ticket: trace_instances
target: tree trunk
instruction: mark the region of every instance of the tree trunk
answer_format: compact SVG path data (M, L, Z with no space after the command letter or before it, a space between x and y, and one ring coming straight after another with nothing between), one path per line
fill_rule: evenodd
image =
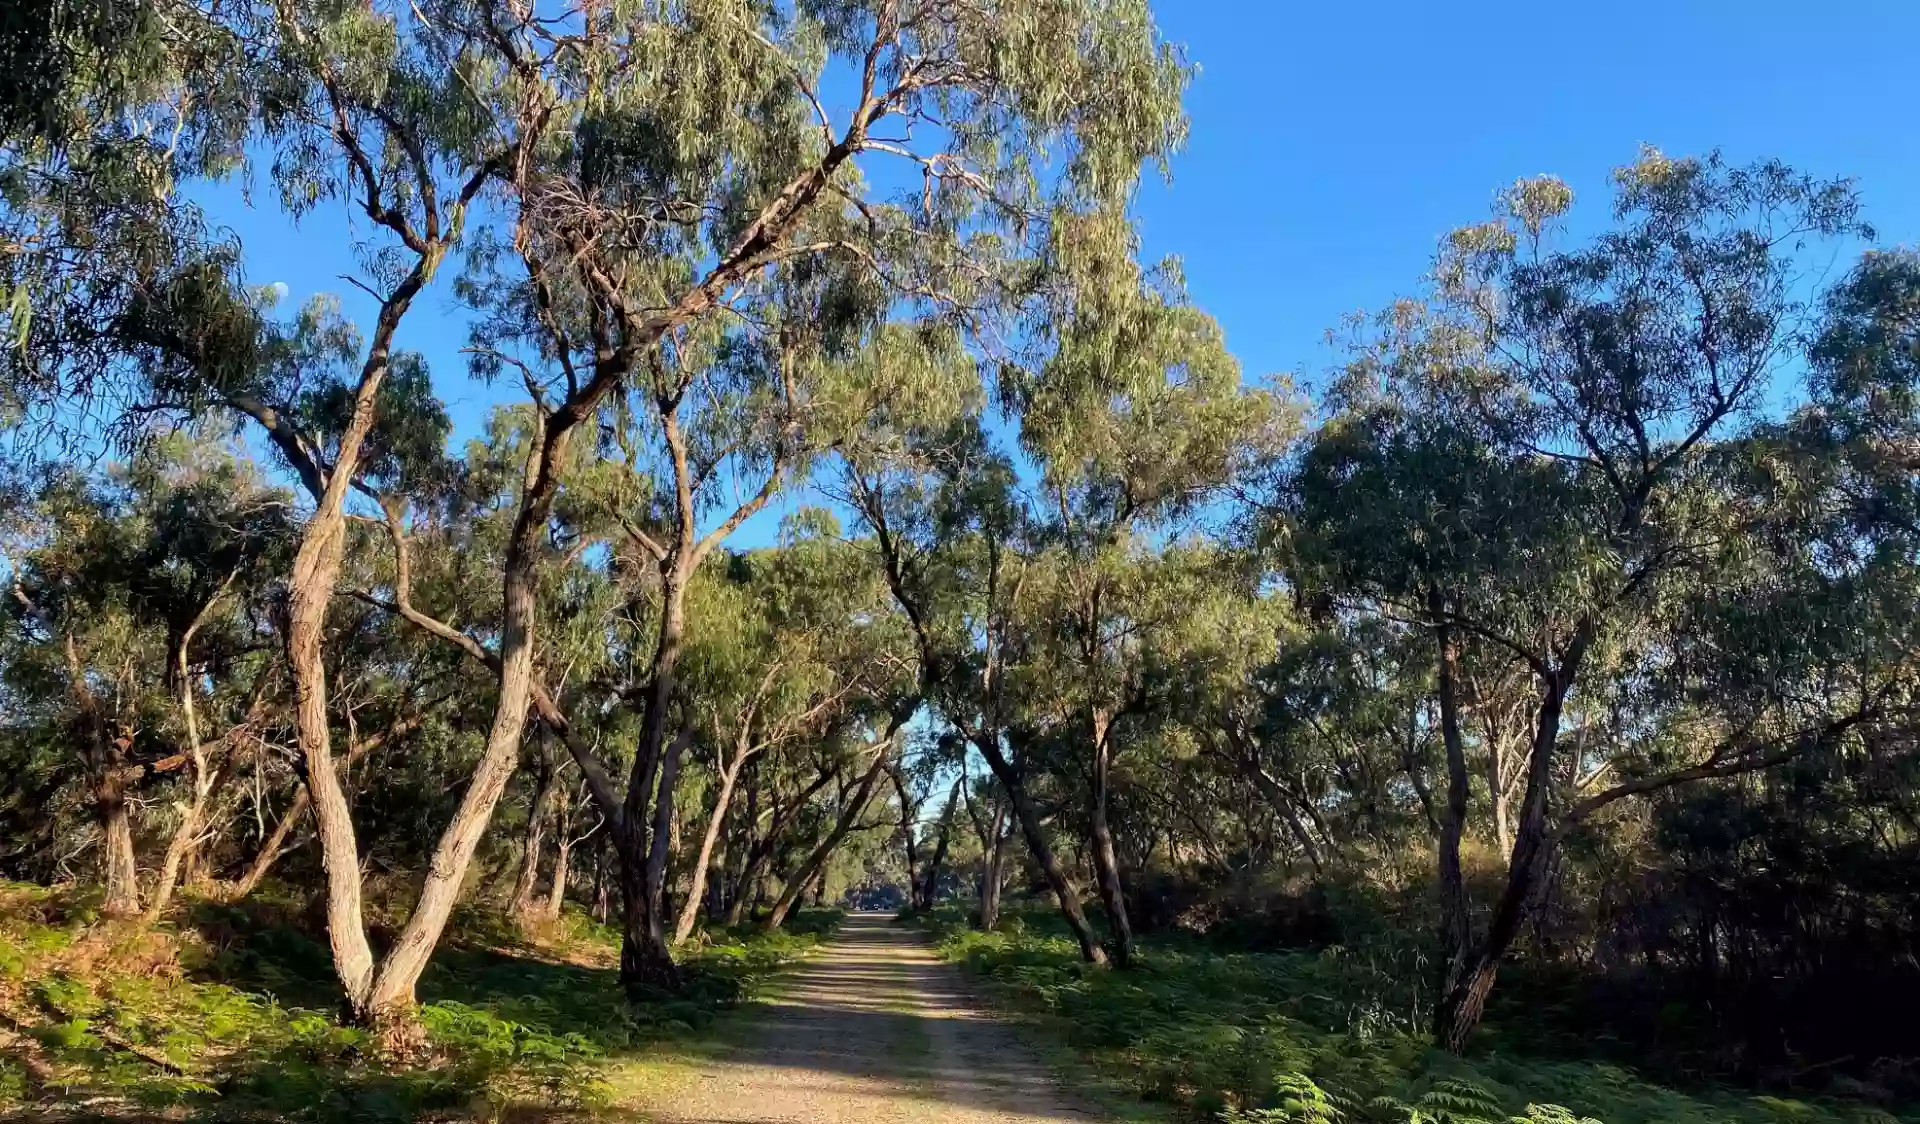
M102 858L105 894L101 909L104 915L117 918L132 917L140 913L136 860L130 816L125 797L123 782L114 771L110 770L95 783L93 795L94 813L101 832Z
M732 798L744 757L737 749L733 761L721 772L720 785L715 796L715 804L692 867L689 890L681 908L674 930L674 943L679 944L687 940L691 935L705 896L714 852L731 805Z
M345 524L344 505L366 439L375 421L377 394L389 369L391 339L413 296L425 281L418 267L382 308L372 343L355 392L352 413L340 439L334 465L301 538L288 579L287 653L295 688L295 730L322 849L328 934L335 969L355 1019L370 1022L375 963L363 922L361 874L356 834L332 756L328 693L323 653L325 624L343 561Z
M1095 938L1081 906L1078 893L1046 838L1038 809L1034 807L1021 779L1014 771L994 736L977 737L976 743L1012 804L1016 819L1031 853L1040 867L1080 947L1083 958L1090 963L1103 966L1107 961L1106 953Z
M140 912L136 864L130 815L126 802L122 752L109 731L98 700L88 683L77 645L70 631L63 636L64 655L68 666L69 686L79 717L80 730L75 732L83 742L80 755L88 773L91 803L101 838L102 881L104 886L103 913L109 917L133 917ZM38 612L38 608L28 603L29 612Z
M523 835L521 861L512 896L510 909L513 916L524 921L537 918L535 898L539 880L539 872L553 797L556 790L555 773L543 750L539 776L529 808L528 818Z
M753 897L753 891L771 854L757 847L749 855L741 871L725 913L724 924L731 927L741 924Z
M1123 969L1131 967L1133 959L1133 942L1116 852L1109 822L1109 802L1111 783L1111 717L1097 708L1093 713L1091 723L1093 743L1091 830L1091 846L1094 868L1113 941L1112 950L1116 966Z
M665 871L671 822L672 790L683 740L677 738L670 746L665 735L667 712L674 696L676 667L684 641L684 563L688 544L682 540L671 563L662 570L662 612L655 652L643 704L642 733L636 751L622 811L626 829L620 836L618 849L624 914L621 982L631 996L639 997L678 987L679 977L663 928Z
M1457 1053L1463 1050L1480 1021L1501 962L1537 904L1537 890L1555 844L1547 820L1558 736L1565 696L1591 638L1584 628L1570 641L1561 668L1545 681L1529 753L1528 778L1506 884L1485 934L1475 951L1467 958L1435 1007L1435 1031L1441 1047Z
M594 865L594 890L592 914L596 921L602 925L606 924L610 916L610 894L607 855L613 846L604 835L596 846Z
M225 770L217 777L211 772L200 733L189 654L192 642L214 607L233 580L235 573L230 572L216 592L203 603L174 646L172 675L177 679L183 720L188 740L188 759L192 788L191 798L166 852L147 915L149 921L157 920L164 912L179 881L183 868L190 866L199 846L208 807L217 787L226 780Z
M1438 656L1437 679L1443 741L1446 758L1448 785L1438 838L1438 871L1441 900L1441 931L1448 961L1441 991L1451 993L1461 981L1471 953L1472 917L1464 881L1461 854L1462 837L1468 809L1469 776L1460 721L1458 694L1459 652L1457 637L1450 626L1440 625L1436 630ZM1443 616L1437 595L1433 600L1436 620Z
M950 848L952 824L962 781L956 781L950 793L939 823L934 849L927 865L923 883L919 890L920 899L916 906L923 911L929 911L934 908L939 889L941 874Z
M908 792L903 773L900 769L889 769L901 808L902 847L908 885L908 907L913 910L922 910L920 882L919 843L916 831L915 816L917 809Z
M999 921L1000 903L1004 880L1005 832L1005 805L996 805L992 823L991 846L985 850L976 924L983 931L992 931Z
M649 884L647 858L630 832L619 853L618 872L622 897L622 936L620 981L628 997L637 1002L678 988L681 978L666 943L661 921Z
M570 873L571 854L574 845L571 839L561 838L556 851L554 872L547 896L541 907L540 915L543 920L549 922L557 921L562 915Z
M788 879L773 907L761 925L767 932L779 929L809 883L822 873L822 869L834 850L850 831L854 822L864 811L871 798L880 775L886 770L894 739L907 719L897 718L854 794L842 808L833 828L813 848Z
M555 818L560 827L553 874L548 894L540 907L540 917L547 922L557 921L561 917L570 878L570 865L573 850L581 840L568 836L572 800L567 789L563 786L558 792Z
M503 605L498 686L494 718L483 752L451 821L443 831L428 864L427 875L408 922L383 963L369 991L364 1012L377 1023L411 1017L417 983L460 895L472 857L517 766L532 694L534 641L537 607L537 563L552 501L552 488L542 491L535 485L520 509L503 560ZM316 791L315 811L322 806Z
M1505 785L1504 732L1496 729L1488 731L1487 748L1487 776L1492 823L1497 844L1503 858L1510 857L1513 845L1508 802Z

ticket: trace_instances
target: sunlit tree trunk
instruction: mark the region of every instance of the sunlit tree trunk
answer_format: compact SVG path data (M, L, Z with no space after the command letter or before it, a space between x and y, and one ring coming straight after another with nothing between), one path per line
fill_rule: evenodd
M701 909L706 902L709 873L715 857L715 851L728 815L739 774L744 762L744 750L736 746L734 757L720 773L720 783L715 795L715 803L692 866L688 892L680 910L673 937L676 944L686 941L691 935Z
M188 768L190 772L191 795L166 851L148 909L149 921L161 917L170 901L184 868L199 846L209 803L214 793L215 777L210 770L199 727L195 689L189 661L189 648L212 608L233 578L230 574L217 593L202 606L179 639L175 648L173 674L178 682L182 718L188 742Z

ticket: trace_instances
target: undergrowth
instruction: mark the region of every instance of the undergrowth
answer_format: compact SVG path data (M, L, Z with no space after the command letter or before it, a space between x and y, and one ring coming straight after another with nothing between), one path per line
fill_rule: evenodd
M1878 1105L1835 1100L1790 1100L1717 1088L1687 1091L1656 1085L1624 1067L1592 1061L1546 1060L1493 1051L1462 1059L1431 1047L1416 990L1397 983L1356 950L1335 947L1319 952L1224 952L1197 940L1148 941L1134 971L1089 968L1048 911L1010 913L994 933L971 931L956 908L919 919L940 937L942 953L990 980L997 995L1102 1075L1147 1100L1170 1104L1186 1115L1243 1124L1890 1124L1906 1119Z
M587 1111L606 1099L602 1063L632 1050L694 1031L754 991L839 920L831 910L802 916L790 932L721 934L686 959L686 987L643 1005L627 1003L617 981L618 933L577 914L530 938L491 914L461 913L422 983L419 1017L432 1046L431 1064L393 1070L378 1062L367 1033L341 1022L326 944L300 924L296 906L265 897L238 905L196 904L171 925L154 929L100 921L88 903L35 887L0 885L0 1109L25 1106L56 1112L162 1111L177 1115L317 1121L498 1118L512 1106Z

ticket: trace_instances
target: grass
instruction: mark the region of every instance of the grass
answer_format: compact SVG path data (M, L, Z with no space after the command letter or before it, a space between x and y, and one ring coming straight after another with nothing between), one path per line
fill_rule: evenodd
M237 906L196 903L172 924L156 928L100 922L88 902L36 887L0 885L0 1110L29 1106L45 1111L313 1121L500 1118L514 1109L586 1114L614 1095L607 1075L632 1055L711 1034L723 1013L762 991L782 966L811 947L838 919L830 910L805 914L783 933L725 933L686 958L687 987L642 1005L626 1003L617 982L617 933L574 915L532 940L500 920L478 912L460 914L422 983L420 1017L432 1047L432 1064L396 1070L379 1063L364 1032L340 1022L327 949L303 924L296 905L263 897Z
M1919 1119L1863 1102L1762 1096L1722 1087L1683 1090L1654 1084L1627 1067L1598 1061L1532 1057L1501 1049L1460 1059L1430 1046L1418 1003L1382 971L1347 949L1310 953L1225 952L1193 940L1147 941L1138 968L1126 973L1086 967L1048 911L1011 913L996 933L971 932L957 910L943 910L921 920L937 934L943 954L983 977L997 1000L1028 1019L1038 1035L1069 1051L1099 1084L1120 1084L1142 1101L1169 1106L1181 1116L1243 1124L1489 1124L1493 1122L1639 1124L1882 1124ZM1525 1028L1509 1026L1492 1039L1511 1043Z

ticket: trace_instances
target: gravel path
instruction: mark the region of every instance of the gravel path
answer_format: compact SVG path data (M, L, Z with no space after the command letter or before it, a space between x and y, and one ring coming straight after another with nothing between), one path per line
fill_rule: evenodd
M831 943L797 969L743 1047L724 1057L696 1064L692 1073L641 1107L646 1116L667 1124L887 1124L1040 1124L1101 1119L1063 1094L1046 1071L1002 1026L982 1015L966 996L959 969L939 960L921 937L879 915L851 916Z

